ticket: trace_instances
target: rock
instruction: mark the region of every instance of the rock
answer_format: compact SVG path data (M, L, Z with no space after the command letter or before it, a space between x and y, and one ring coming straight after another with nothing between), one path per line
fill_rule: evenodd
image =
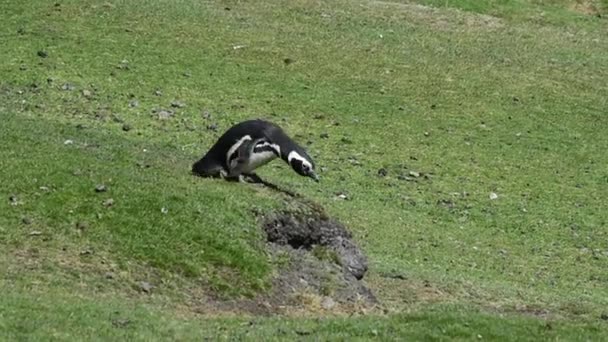
M153 287L150 283L145 281L140 281L138 285L140 290L146 293L150 293L153 288Z
M75 86L69 83L64 83L61 87L62 90L66 91L70 91L75 89Z
M115 278L115 274L112 272L107 272L104 274L104 278L109 279L113 279Z
M208 120L211 118L211 113L207 110L203 110L201 114L202 118Z
M82 256L88 255L92 255L94 253L92 249L88 248L84 248L86 249L81 250L79 254Z
M336 198L343 200L347 200L350 198L347 195L341 192L340 192L336 194Z
M18 197L14 195L10 195L12 196L9 196L9 203L14 206L16 206L22 204L22 203L18 198Z
M39 50L37 53L37 57L38 56L42 58L47 58L48 56L48 52L47 52L43 50Z
M116 318L118 319L114 319L111 321L113 326L117 328L123 328L128 326L131 322L131 320L127 318Z
M167 209L169 208L163 207L161 209L161 213L166 214L167 214L169 210Z
M498 199L498 194L497 194L493 192L491 192L489 196L490 200L494 200Z
M123 131L127 132L131 130L133 128L128 124L123 124L122 129Z
M82 95L87 98L93 97L92 96L92 92L90 90L84 89L82 91Z
M156 90L154 93L155 96L162 96L163 94L160 90Z
M74 141L70 139L68 139L64 141L64 145L70 145L74 143Z
M40 186L39 189L40 190L44 192L49 192L50 190L50 188L46 186Z
M107 187L103 184L100 184L95 187L95 192L100 193L105 192L107 191Z
M383 168L379 168L381 169L378 169L377 174L379 177L383 177L387 176L388 172L387 169Z
M81 231L87 230L89 226L87 222L83 221L80 221L76 223L76 228Z
M175 100L177 101L172 101L171 103L171 107L176 108L184 108L186 106L184 102L179 101Z
M336 306L336 302L330 297L324 297L321 303L322 308L326 310L330 310L334 308Z
M28 234L31 236L38 236L42 235L42 232L40 231L34 230L36 231L32 231Z
M102 202L103 206L108 207L110 207L114 205L114 200L112 198L108 198L110 199L107 199Z
M420 177L421 174L419 172L415 171L411 171L407 174L409 174L409 176L416 178Z
M164 110L160 110L157 112L158 118L158 119L162 120L166 120L173 116L173 111Z
M207 128L209 130L216 132L218 131L218 126L215 122L214 124L208 125Z
M117 69L124 70L128 70L130 69L129 62L128 60L124 59L117 65Z
M137 100L131 100L129 103L129 107L133 108L138 107L139 107L139 101Z
M30 225L32 223L32 219L28 217L23 217L22 219L22 223L26 225Z

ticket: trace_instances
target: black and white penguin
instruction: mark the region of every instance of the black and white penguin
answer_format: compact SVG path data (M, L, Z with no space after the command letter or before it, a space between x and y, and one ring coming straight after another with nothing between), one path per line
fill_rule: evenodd
M293 170L303 176L307 176L318 182L319 178L315 172L315 166L312 159L303 148L294 141L278 126L270 122L262 120L249 120L234 125L224 133L205 155L192 166L192 173L204 177L219 177L231 179L240 179L241 175L246 176L255 176L254 170L279 157L289 164Z

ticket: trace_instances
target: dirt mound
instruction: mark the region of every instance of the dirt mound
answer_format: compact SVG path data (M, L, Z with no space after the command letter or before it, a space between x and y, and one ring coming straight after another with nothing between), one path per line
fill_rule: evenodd
M330 253L335 253L335 261L344 268L344 271L349 273L359 280L362 279L368 268L367 259L360 249L356 246L352 240L352 235L342 224L335 220L324 218L322 215L313 213L299 214L291 212L283 212L265 221L264 228L269 242L284 246L290 246L294 249L312 250L314 248L324 247L328 249Z
M258 314L284 314L317 312L340 313L361 313L377 307L377 300L362 280L368 268L367 259L363 253L352 240L352 235L341 223L328 217L316 206L302 210L300 204L300 209L269 214L259 218L267 237L267 249L277 271L272 281L272 288L268 293L251 298L215 303L223 310Z

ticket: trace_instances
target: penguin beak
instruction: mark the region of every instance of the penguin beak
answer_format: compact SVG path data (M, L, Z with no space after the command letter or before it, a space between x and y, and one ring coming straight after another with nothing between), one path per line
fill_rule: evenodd
M309 174L309 178L310 177L316 181L317 182L319 182L319 177L316 173L312 172Z

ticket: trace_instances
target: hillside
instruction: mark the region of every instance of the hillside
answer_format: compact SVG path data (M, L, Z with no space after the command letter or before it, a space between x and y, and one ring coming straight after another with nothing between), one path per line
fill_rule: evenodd
M203 337L344 339L350 337L396 339L597 339L607 332L608 186L606 121L608 62L608 4L604 1L528 1L480 2L468 1L339 1L328 3L308 1L79 1L5 3L2 7L3 47L0 51L0 161L0 229L1 267L0 328L6 339L199 339ZM270 303L270 316L255 316L243 305L261 305L276 293L275 280L290 259L268 247L262 219L286 210L295 210L305 202L345 225L370 262L363 284L374 293L379 305L335 309L323 302L335 292L323 286L324 295L300 293L293 308ZM232 124L252 117L274 121L307 148L319 167L320 183L299 176L278 160L258 171L263 178L302 197L295 198L262 186L198 178L190 175L190 165ZM316 254L332 260L333 255L317 250Z

